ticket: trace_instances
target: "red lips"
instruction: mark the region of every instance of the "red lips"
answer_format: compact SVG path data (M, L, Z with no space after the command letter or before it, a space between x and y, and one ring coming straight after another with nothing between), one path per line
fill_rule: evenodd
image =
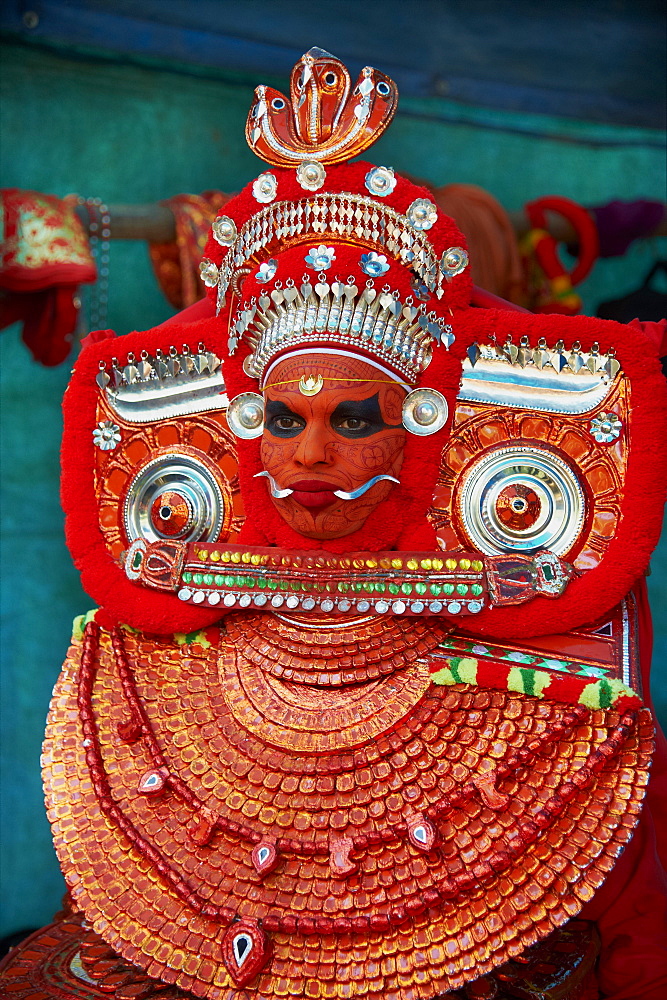
M340 488L331 484L320 481L312 480L303 480L289 485L293 492L292 496L297 502L303 506L311 508L321 508L329 505L333 503L338 499L334 494L334 490Z

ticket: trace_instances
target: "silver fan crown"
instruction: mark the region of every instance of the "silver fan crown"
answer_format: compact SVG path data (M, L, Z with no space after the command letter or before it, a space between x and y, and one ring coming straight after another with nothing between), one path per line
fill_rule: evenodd
M339 347L369 356L381 362L408 384L413 384L430 363L434 342L448 348L454 341L453 328L434 312L426 312L414 305L411 296L403 303L397 293L366 287L361 291L350 278L347 283L319 281L314 286L306 280L298 289L294 284L278 288L237 312L228 347L232 355L242 337L251 346L251 352L244 364L246 373L261 380L271 360L290 347L316 346L321 344L331 348Z

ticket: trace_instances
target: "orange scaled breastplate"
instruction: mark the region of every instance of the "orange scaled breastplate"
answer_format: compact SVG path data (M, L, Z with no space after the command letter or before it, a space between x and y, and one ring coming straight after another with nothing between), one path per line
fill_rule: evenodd
M436 997L496 967L574 916L605 878L636 823L651 751L652 724L645 709L633 714L544 701L521 693L432 684L430 659L449 631L446 625L419 619L306 619L241 611L227 618L224 629L210 629L181 644L120 630L105 634L93 621L71 650L53 699L43 759L47 796L58 854L76 903L113 948L155 977L207 998L306 996L404 1000Z

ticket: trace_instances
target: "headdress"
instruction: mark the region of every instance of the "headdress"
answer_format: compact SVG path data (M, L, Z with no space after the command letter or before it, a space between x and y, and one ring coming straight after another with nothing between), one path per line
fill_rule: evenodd
M395 83L378 71L366 66L352 90L347 70L338 59L319 49L310 49L292 71L290 99L266 86L258 87L245 130L250 147L274 168L255 179L215 220L200 271L218 313L228 312L228 358L241 358L245 374L263 386L275 361L291 351L310 348L358 355L409 389L415 386L437 352L447 352L456 339L452 321L454 307L466 305L471 294L464 237L423 190L385 166L345 162L367 149L381 134L394 116L398 97ZM442 394L430 396L431 409L422 407L421 412L430 416L439 408L441 419L419 426L409 403L407 426L422 434L441 428L447 417Z

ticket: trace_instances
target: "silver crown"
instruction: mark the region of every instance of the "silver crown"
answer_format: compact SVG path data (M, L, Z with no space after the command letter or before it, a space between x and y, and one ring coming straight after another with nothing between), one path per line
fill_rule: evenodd
M461 247L448 248L439 256L424 231L423 220L409 208L406 216L372 198L349 193L322 193L294 202L274 202L248 219L237 233L232 219L225 217L218 224L226 221L229 234L222 245L229 248L219 267L206 258L199 269L202 279L208 287L218 286L218 312L223 307L227 290L235 272L259 252L271 252L273 247L302 242L305 234L321 240L347 238L363 241L364 246L387 252L413 270L430 292L441 298L447 283L468 265L468 255Z
M451 326L433 312L427 313L414 305L411 296L404 303L386 288L377 293L371 282L361 292L350 278L347 283L320 281L314 286L306 280L298 290L292 283L276 289L238 312L229 342L230 355L236 351L240 337L249 342L252 352L243 365L247 374L260 379L272 358L288 347L319 344L357 349L384 363L411 384L430 363L434 342L449 348L454 339Z

